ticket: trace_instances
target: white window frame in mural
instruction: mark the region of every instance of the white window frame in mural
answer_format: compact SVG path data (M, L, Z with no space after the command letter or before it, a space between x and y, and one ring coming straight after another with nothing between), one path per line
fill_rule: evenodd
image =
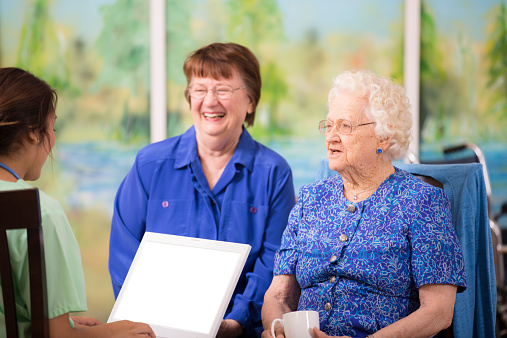
M165 17L166 9L165 0L150 0L150 137L151 143L157 142L163 140L167 137L167 108L166 67L166 28Z
M421 0L405 0L404 25L404 86L411 105L413 117L412 140L409 147L409 151L406 160L410 162L419 162L419 149L420 137L419 114L420 86L420 52L421 8Z

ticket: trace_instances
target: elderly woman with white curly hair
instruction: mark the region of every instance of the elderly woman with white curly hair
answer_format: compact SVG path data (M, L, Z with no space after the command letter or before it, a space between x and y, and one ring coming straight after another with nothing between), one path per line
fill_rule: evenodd
M327 118L319 123L319 130L325 137L329 167L339 174L303 187L300 191L297 205L293 209L280 248L275 257L274 278L265 296L262 314L264 329L263 338L271 337L270 328L274 319L294 310L318 310L321 330L313 328L315 337L341 336L354 337L431 337L451 325L456 293L464 291L466 286L463 258L458 240L451 223L450 204L443 190L429 185L393 165L392 161L403 157L408 147L412 122L409 102L402 87L369 71L347 71L337 77L329 94ZM275 323L276 338L285 337L282 325Z

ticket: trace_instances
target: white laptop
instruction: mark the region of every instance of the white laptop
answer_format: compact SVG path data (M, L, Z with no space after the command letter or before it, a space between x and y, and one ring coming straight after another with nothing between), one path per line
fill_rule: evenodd
M111 313L108 322L112 322L126 319L149 324L158 337L199 338L214 338L218 330L251 248L249 245L148 232L146 232L142 240Z

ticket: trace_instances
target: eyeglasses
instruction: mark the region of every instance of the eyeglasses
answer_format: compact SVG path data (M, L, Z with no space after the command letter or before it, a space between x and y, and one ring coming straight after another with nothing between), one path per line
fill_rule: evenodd
M325 136L328 132L330 132L334 125L337 129L339 133L343 135L347 135L351 133L353 129L353 127L357 127L371 124L375 124L377 122L372 122L354 125L349 121L347 120L341 119L334 122L327 120L323 120L319 122L319 130L321 134Z
M198 100L204 99L209 91L212 91L214 96L218 99L224 100L232 98L233 93L237 90L246 88L245 86L241 86L237 88L234 88L230 86L223 85L215 87L211 89L207 89L206 87L200 86L194 86L192 85L187 88L187 90L193 99Z

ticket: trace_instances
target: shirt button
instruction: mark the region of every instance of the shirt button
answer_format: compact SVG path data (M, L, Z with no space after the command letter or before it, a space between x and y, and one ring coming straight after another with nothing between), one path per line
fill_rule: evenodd
M330 283L334 283L336 281L336 277L334 276L332 276L329 280Z
M163 201L162 203L162 207L165 208L167 208L169 206L169 202L167 201Z
M342 242L344 242L348 241L348 236L345 234L343 234L339 236L339 240Z
M324 307L324 308L325 311L329 311L331 308L331 304L330 303L326 303Z
M250 208L250 212L253 214L255 214L257 212L257 208L253 206Z
M354 211L355 213L356 208L354 204L349 204L347 208L349 212L353 213Z
M332 263L336 261L337 260L337 256L336 255L332 255L330 259L331 264Z

